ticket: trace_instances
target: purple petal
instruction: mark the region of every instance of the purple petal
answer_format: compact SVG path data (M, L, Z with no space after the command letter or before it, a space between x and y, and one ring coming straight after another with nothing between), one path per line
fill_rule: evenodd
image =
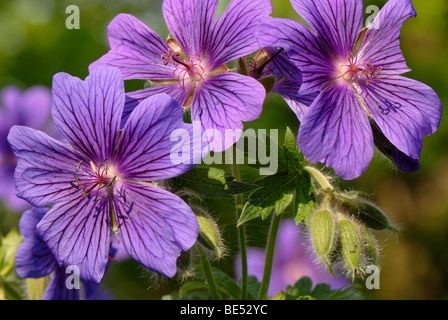
M334 169L335 173L344 179L349 180L359 177L368 167L374 152L372 132L367 115L360 105L352 89L344 84L338 83L323 90L310 107L302 120L298 136L298 146L308 160L314 163L321 162Z
M180 198L160 188L144 184L127 183L126 188L126 197L115 198L114 202L117 213L117 218L119 226L119 238L123 243L130 256L149 269L169 277L175 276L176 270L176 260L180 253L189 249L196 241L199 230L197 219L188 205Z
M252 121L258 119L262 111L263 102L266 94L264 87L257 81L252 78L234 73L226 73L206 78L197 89L192 104L192 120L200 122L208 138L210 150L217 152L224 151L234 144L240 137L243 127L242 121Z
M109 67L103 67L94 70L84 81L64 73L60 73L54 76L52 91L52 115L55 122L58 127L68 139L74 149L81 152L94 162L99 163L106 159L110 159L113 153L113 147L116 143L120 128L120 124L125 101L123 77L118 69Z
M92 281L99 283L103 276L108 262L108 258L110 243L109 206L106 199L95 202L93 199L83 198L74 198L65 202L57 204L48 212L37 226L37 231L50 248L61 267L66 267L73 265L79 268L79 274L80 278L86 281Z
M273 10L270 0L232 0L224 12L219 18L213 28L213 38L208 48L209 52L210 62L213 66L211 69L217 68L231 61L252 53L261 48L258 43L257 39L255 35L259 21L269 16Z
M434 90L424 84L414 80L399 76L381 76L381 82L374 81L370 86L364 86L360 95L364 101L369 112L387 139L396 147L405 154L414 159L419 159L423 140L426 135L430 135L436 132L441 119L442 111L442 104Z
M201 162L204 155L201 144L195 145L192 125L183 123L183 109L175 100L164 94L159 94L143 100L131 114L123 130L123 138L119 148L117 161L120 165L120 174L128 180L143 181L151 181L171 178L182 174ZM180 150L186 149L185 162L177 163L172 161L172 156ZM186 135L186 140L181 143L171 137L178 130Z
M286 19L276 18L270 18L263 21L257 31L257 37L261 45L265 47L277 47L284 48L288 54L289 59L294 62L301 71L303 75L303 83L301 89L302 93L306 94L318 92L334 80L334 76L338 71L336 59L333 55L310 30L298 22Z
M344 57L353 52L359 33L362 29L364 13L363 1L357 0L291 0L291 4L297 12L312 28L316 33L327 45L330 50L338 57Z
M210 43L211 29L214 23L218 4L218 0L165 0L163 3L163 14L169 29L172 35L177 41L187 56L191 57L197 54L204 58Z
M389 0L381 10L368 29L360 46L358 54L363 61L368 61L373 65L382 67L381 74L401 74L410 71L406 64L400 48L400 32L403 24L408 18L416 16L416 12L413 7L411 0Z
M18 196L26 200L35 206L41 207L51 205L65 198L68 194L74 190L70 183L74 181L73 174L80 160L69 147L39 131L27 127L15 126L11 128L8 140L16 156L18 163L15 174L16 191Z
M75 288L71 289L67 289L66 282L70 274L65 272L65 268L58 268L54 273L48 284L46 288L43 296L43 300L79 300L80 296L80 290Z
M43 217L50 209L46 209L34 208L23 213L19 226L20 228L20 232L24 237L24 241L20 244L15 257L16 269L18 275L23 278L40 278L50 274L59 268L59 267L52 253L46 244L37 233L36 226Z
M169 47L162 39L162 38L138 19L128 14L118 14L108 26L108 37L111 49L108 53L89 66L90 72L100 66L111 66L119 68L125 79L147 79L158 80L173 79L174 66L165 66L163 62L162 55L168 53Z

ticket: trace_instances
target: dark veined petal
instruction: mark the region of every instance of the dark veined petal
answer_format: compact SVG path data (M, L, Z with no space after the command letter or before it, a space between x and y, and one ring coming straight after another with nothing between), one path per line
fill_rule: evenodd
M75 266L79 269L79 275L81 279L98 283L102 280L108 261L108 257L110 245L110 221L109 204L106 198L96 202L92 199L72 196L74 197L65 202L57 204L46 214L37 226L37 231L53 253L55 258L62 267Z
M180 198L160 188L146 184L126 183L125 190L125 196L114 198L119 231L118 235L130 256L149 269L169 277L175 276L176 271L176 261L181 252L189 249L196 241L199 230L197 219L188 205Z
M86 155L88 159L98 163L110 158L117 140L125 99L123 77L118 69L110 67L102 67L94 70L84 81L64 73L56 74L53 79L52 96L52 116L57 126L66 137L74 149Z
M401 74L410 71L406 64L400 48L400 33L404 22L411 17L416 17L416 12L413 7L411 0L389 0L376 17L368 28L359 49L358 54L361 60L367 61L376 67L382 67L381 74Z
M200 135L194 141L193 126L183 122L183 108L172 98L164 94L158 94L142 101L131 114L123 130L120 146L117 150L117 163L119 163L119 174L123 179L139 181L151 181L171 178L182 174L201 162L208 150L200 142ZM172 136L177 132L186 135L185 139L179 143L177 138ZM180 156L176 154L181 150L187 153ZM173 161L175 155L177 160L185 160L181 162Z
M352 89L345 84L336 83L322 91L305 114L302 120L298 136L298 146L308 160L314 163L321 162L334 169L335 173L343 179L350 180L359 177L367 168L374 154L373 137L372 132L367 115L360 105Z
M187 86L184 88L177 83L164 85L160 85L131 92L126 94L126 102L125 107L123 111L123 116L122 123L123 125L131 113L137 106L140 102L149 97L159 94L167 94L173 98L178 102L180 106L183 106L187 99L192 89Z
M221 152L229 148L240 138L243 127L242 121L246 122L258 119L261 113L266 92L263 86L259 82L252 78L234 73L225 73L214 76L211 76L202 81L195 93L192 104L192 121L201 123L202 129L205 131L209 144L210 151Z
M65 268L58 268L54 273L44 292L43 300L80 300L80 289L75 288L71 289L67 288L66 284L67 280L70 281L68 278L71 274L66 272Z
M363 1L357 0L291 0L291 4L297 12L312 28L316 33L328 46L336 56L346 57L347 54L352 53L359 34L362 28L364 13Z
M432 134L437 131L438 126L441 120L442 110L442 104L439 98L432 88L415 80L399 76L391 76L381 76L381 82L375 81L368 86L364 86L360 94L368 110L386 138L397 148L408 156L414 159L419 159L424 137Z
M188 57L198 54L204 57L209 46L212 26L215 20L216 13L218 4L218 0L165 0L163 3L163 13L168 27L172 35L177 41Z
M75 154L71 148L41 132L27 127L15 126L11 128L8 138L10 144L18 161L15 176L16 191L18 196L26 200L35 206L41 207L51 205L64 200L75 189L69 184L75 180L73 174L80 160L79 156Z
M19 224L20 232L24 237L24 241L20 244L15 257L16 270L18 275L23 278L40 278L50 274L59 268L59 267L52 253L46 244L37 233L36 228L38 223L49 210L45 208L34 208L23 213Z
M218 19L213 27L213 38L208 48L209 63L213 66L211 69L217 68L233 60L250 54L261 48L258 43L257 39L255 35L259 21L266 19L273 10L271 1L267 0L232 0L222 15Z
M271 18L263 20L257 31L257 36L260 44L264 47L277 47L284 48L288 54L289 59L294 62L301 71L303 75L303 83L301 89L302 93L306 94L317 92L326 86L335 79L335 75L337 72L337 62L335 57L323 43L307 28L298 22L286 19L278 18Z
M123 75L124 79L148 79L159 80L172 79L174 68L172 65L164 65L162 55L167 54L170 47L163 41L161 37L139 20L131 15L127 14L118 14L108 26L108 37L111 48L109 52L89 66L89 70L92 71L100 66L111 66L119 68Z

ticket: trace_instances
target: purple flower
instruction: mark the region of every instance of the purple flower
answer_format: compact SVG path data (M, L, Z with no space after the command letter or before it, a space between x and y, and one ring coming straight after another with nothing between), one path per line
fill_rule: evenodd
M292 219L286 219L281 222L276 243L270 283L268 295L272 297L280 291L285 291L288 285L294 285L300 278L305 276L310 277L314 284L323 282L331 285L332 289L338 289L350 284L348 280L341 276L331 276L330 273L316 262L311 253L305 246L306 241L299 229ZM256 276L260 282L263 276L265 259L265 250L256 248L250 248L247 253L248 255L248 274ZM238 279L241 277L241 269L239 256L236 260L235 267Z
M84 81L61 72L54 76L52 91L52 116L57 126L67 139L68 143L61 143L43 133L27 127L15 126L11 129L8 139L18 160L18 165L15 173L17 194L37 207L53 206L37 225L37 232L49 247L58 263L63 267L74 265L78 266L83 280L99 283L103 276L108 260L111 237L117 236L131 257L149 269L170 277L176 273L176 260L182 250L187 250L195 243L198 233L198 222L190 207L178 197L157 186L153 181L175 177L187 171L194 165L188 164L173 164L170 154L181 151L196 156L197 152L183 142L171 141L170 134L174 129L182 129L192 133L192 125L183 123L183 112L176 101L165 95L157 95L142 101L130 115L122 130L120 125L125 99L123 79L118 69L105 67L97 69ZM190 159L191 163L197 163L197 159Z
M72 276L72 272L68 271L64 268L60 267L49 248L37 233L36 226L50 209L44 208L33 208L23 213L20 222L20 231L24 238L23 242L20 244L15 257L16 270L18 275L23 278L39 278L48 276L53 274L44 292L43 297L44 300L78 300L80 297L80 287L68 288L67 283L74 285L74 282L80 280L85 294L85 298L88 299L95 293L98 285L96 283L86 282L79 279L73 280L68 277Z
M91 70L101 65L120 67L125 79L141 79L150 80L158 86L129 93L128 108L132 108L133 102L141 100L156 93L167 93L185 107L191 106L192 121L200 122L209 142L211 151L220 152L232 146L240 137L243 127L242 121L256 120L261 114L263 102L266 94L264 87L252 78L229 71L225 64L233 60L250 54L259 49L255 33L259 20L267 17L272 11L272 4L267 0L232 0L222 15L215 22L218 0L164 0L163 5L163 13L169 29L173 37L166 42L158 35L140 21L130 15L120 14L108 25L108 36L111 50L90 66Z
M266 46L282 47L302 71L304 81L301 88L302 94L320 91L319 95L303 116L298 136L298 147L311 162L322 162L334 169L336 174L345 179L353 179L361 175L367 168L374 153L374 137L371 125L377 126L388 142L379 146L390 145L394 147L394 158L398 166L406 169L403 163L411 164L419 161L424 136L433 134L437 129L441 119L442 105L436 93L429 87L419 82L398 75L409 71L400 49L400 30L405 20L416 15L415 11L410 0L391 0L383 7L370 26L362 30L363 18L363 3L359 0L291 0L292 5L311 27L314 32L297 22L284 19L269 19L259 27L260 43Z
M9 86L2 89L0 93L0 198L7 202L8 206L15 211L23 211L30 205L25 201L16 197L14 185L14 171L17 161L7 141L7 136L10 128L14 125L24 125L48 132L52 130L52 126L48 123L50 111L50 91L45 87L39 86L35 86L24 91L15 86Z
M267 81L267 86L272 85L272 91L279 94L283 98L300 121L301 121L305 112L318 95L317 93L302 94L300 90L303 80L302 73L298 68L288 57L282 49L279 50L271 47L267 47L257 53L249 67L249 75L254 78L262 82ZM272 83L269 81L275 81Z

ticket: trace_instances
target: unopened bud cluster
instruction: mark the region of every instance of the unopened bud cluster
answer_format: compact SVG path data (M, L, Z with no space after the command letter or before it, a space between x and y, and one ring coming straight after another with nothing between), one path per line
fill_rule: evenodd
M322 201L318 209L312 215L307 225L313 250L319 262L332 273L335 266L340 267L354 280L359 277L364 278L366 268L371 265L380 266L379 246L372 232L385 230L398 231L391 224L384 211L361 194L353 191L347 192L338 190L329 182L329 178L319 171L311 167L307 169L321 186L316 188L322 196Z

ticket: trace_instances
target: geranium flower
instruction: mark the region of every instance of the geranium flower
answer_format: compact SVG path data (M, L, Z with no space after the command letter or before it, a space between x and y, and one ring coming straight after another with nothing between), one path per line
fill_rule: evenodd
M363 4L361 0L291 0L292 5L311 27L314 32L297 22L285 19L269 19L260 26L259 33L260 43L266 46L282 47L302 71L304 81L301 88L302 93L321 92L306 112L302 120L298 136L298 147L311 162L321 162L334 169L336 174L345 179L353 179L360 176L367 168L374 153L374 141L372 125L377 126L390 144L400 152L401 159L405 156L408 163L419 159L424 137L433 134L437 129L441 119L442 104L434 90L424 84L398 75L409 71L400 49L400 30L404 21L416 14L410 0L389 0L369 26L363 30Z
M54 133L54 128L49 121L50 111L50 90L42 86L35 86L23 91L19 87L11 85L2 89L0 93L0 198L5 201L10 208L16 211L20 212L29 207L29 203L15 196L14 179L14 172L17 162L13 153L7 140L9 129L14 125L24 125L50 133Z
M91 70L101 65L120 67L125 79L141 79L150 80L158 86L129 93L129 106L132 110L133 101L139 101L156 93L167 93L185 107L191 106L192 121L200 122L210 144L210 150L217 152L224 151L238 140L242 132L244 122L256 120L260 116L266 92L262 85L252 78L229 71L225 64L236 59L252 53L259 49L255 33L259 21L272 13L272 3L267 0L232 0L222 15L215 22L218 0L164 0L163 5L163 13L172 37L166 43L162 38L136 18L126 14L120 14L108 25L108 36L111 50L90 66Z
M93 298L96 293L98 284L93 282L87 282L80 279L74 279L68 278L73 276L71 271L59 265L50 249L37 233L37 225L49 210L48 208L33 208L23 213L19 224L20 232L24 238L23 242L19 246L15 258L16 270L18 275L23 278L40 278L52 275L51 278L43 294L43 300L77 300L81 298L80 287L68 288L67 283L74 285L75 281L82 285L85 299ZM111 246L110 251L110 261L112 260L117 249Z
M123 77L117 68L97 68L84 82L63 72L54 76L52 91L52 116L57 126L67 139L68 143L61 143L43 133L27 127L15 126L11 129L8 139L18 160L18 164L15 175L17 195L37 207L54 205L37 226L38 233L48 246L61 266L75 265L79 267L81 277L87 281L100 282L107 264L112 232L121 241L131 257L149 269L167 276L173 276L176 272L176 260L182 250L187 250L195 243L198 233L198 222L190 207L174 194L156 186L154 181L173 177L188 171L198 160L192 157L203 157L189 146L190 140L171 141L170 133L178 128L192 134L192 125L183 123L183 112L175 100L166 95L157 95L142 101L129 117L122 130L120 126L125 99ZM187 152L189 163L173 164L170 153Z

